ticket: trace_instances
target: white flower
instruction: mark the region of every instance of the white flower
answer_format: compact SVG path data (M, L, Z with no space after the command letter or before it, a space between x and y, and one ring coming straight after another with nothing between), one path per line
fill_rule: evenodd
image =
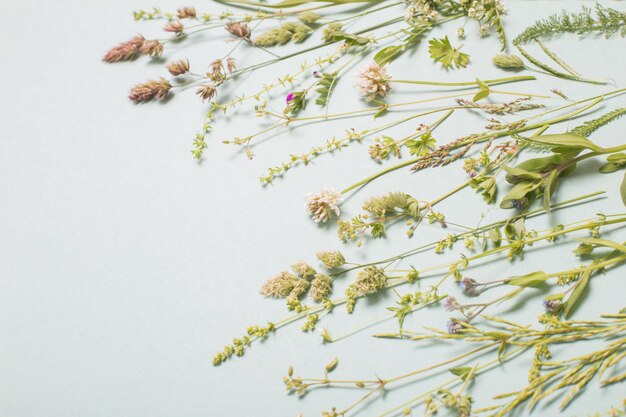
M315 222L325 222L329 220L333 213L338 216L340 215L340 210L338 205L342 202L342 195L330 189L325 189L317 194L310 194L307 198L306 208Z
M358 74L358 80L356 85L362 95L366 96L365 100L370 101L374 99L378 96L385 97L392 87L388 84L389 77L386 70L387 66L380 67L377 63L370 63L361 68Z

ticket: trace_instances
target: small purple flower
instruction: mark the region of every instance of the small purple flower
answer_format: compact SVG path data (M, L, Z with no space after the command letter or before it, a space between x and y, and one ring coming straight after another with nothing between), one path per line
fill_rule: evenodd
M451 296L449 296L444 300L443 304L443 308L447 311L453 311L458 310L461 308L461 304L457 301L455 297Z
M473 297L480 294L480 290L477 288L479 284L474 278L465 277L459 282L459 286L465 295Z
M286 97L286 102L288 103L294 99L295 97L296 96L292 93L289 93Z
M561 308L562 304L561 300L555 300L545 300L543 301L543 305L546 311L550 313L554 313L558 311Z
M448 333L452 334L456 334L460 332L462 330L463 326L459 323L455 321L452 320L447 323L447 327Z
M317 78L321 78L322 76L322 74L318 71L314 71L313 74L314 77Z

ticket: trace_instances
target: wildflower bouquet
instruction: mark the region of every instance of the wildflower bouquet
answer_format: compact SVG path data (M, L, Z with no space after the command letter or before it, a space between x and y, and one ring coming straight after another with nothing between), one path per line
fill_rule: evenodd
M169 76L141 82L130 89L129 99L136 103L164 100L173 94L192 88L207 107L203 127L193 140L192 156L198 160L209 147L213 128L223 119L245 119L248 110L265 122L265 127L253 133L223 140L224 144L239 146L251 160L255 144L282 131L294 135L307 134L301 127L366 117L373 124L363 129L350 128L303 153L287 155L284 161L267 169L260 179L262 185L270 184L290 170L334 151L369 142L366 157L373 160L374 173L338 191L330 187L306 196L305 207L313 222L334 225L340 241L364 246L372 238L389 238L393 224L405 223L412 247L392 256L379 256L366 248L365 260L353 260L334 248L316 253L320 268L299 260L261 285L260 295L284 300L289 314L280 320L251 326L213 357L213 365L222 364L292 324L299 323L303 332L319 331L325 344L335 343L371 327L371 320L337 337L319 326L339 307L357 316L361 300L391 293L397 298L374 323L395 320L398 330L374 334L376 338L397 339L414 345L431 341L454 344L463 350L442 361L392 377L334 379L329 376L339 365L337 357L327 364L320 378L300 377L290 366L284 380L288 392L301 396L318 387L351 387L364 393L344 407L328 407L323 417L361 415L376 397L408 383L427 382L444 369L451 378L425 387L419 394L388 409L382 415L433 415L444 408L460 416L480 415L505 416L526 405L530 410L559 397L561 410L583 395L587 384L615 385L623 382L626 351L626 311L608 312L595 319L572 319L589 297L589 283L626 262L625 212L596 213L565 223L542 227L538 220L552 219L553 213L587 203L608 194L626 202L626 175L619 190L603 190L563 200L558 194L559 183L574 181L577 175L601 177L626 169L626 143L596 139L602 127L626 115L626 108L613 105L626 90L621 87L576 99L557 89L545 92L510 91L514 85L530 85L538 77L592 85L608 84L612 81L580 74L545 44L560 34L626 36L626 13L599 5L539 20L509 42L505 25L506 10L501 0L422 0L390 1L348 0L259 2L251 0L221 0L219 13L201 13L191 6L168 12L156 9L134 12L137 21L160 22L169 38L147 38L139 34L108 51L102 59L110 64L145 57L159 61L203 32L217 32L230 45L226 54L209 57L207 70L185 58L162 62ZM401 168L415 174L430 169L458 166L466 177L461 183L444 182L438 196L426 199L397 189L363 199L361 214L342 219L342 204L376 180ZM398 78L394 74L413 54L425 55L444 72L489 65L514 74L488 79L472 77L457 82ZM480 194L487 205L497 205L500 219L468 228L439 209L442 203L470 190ZM501 393L488 388L491 399L479 405L472 391L481 391L481 377L510 362L527 363L528 382L514 391ZM531 250L556 250L560 257L573 257L579 265L545 270L525 261L523 273L511 273L503 266L487 280L481 272L491 263L514 262L532 257ZM468 23L482 36L496 36L500 42L491 62L474 62L461 44ZM246 94L233 89L244 76L271 72L300 59L299 68ZM441 144L435 137L462 114L477 114L483 127ZM438 305L448 324L439 328L411 329L404 327L408 317ZM354 106L332 114L329 109L341 83L351 82L361 99ZM506 316L507 309L521 304L529 312L539 314L538 324L519 323ZM560 345L582 345L591 340L598 343L582 356L563 355ZM438 239L426 243L416 231L431 223L442 231ZM426 37L436 28L456 25L456 37ZM263 53L268 59L242 65L248 51ZM401 88L431 88L410 91L401 102L393 97ZM588 159L603 161L597 170L582 169ZM536 47L547 57L542 61L529 48ZM540 307L525 301L540 295ZM212 37L204 40L211 45L223 40ZM507 52L510 42L520 56ZM571 255L567 243L577 245Z

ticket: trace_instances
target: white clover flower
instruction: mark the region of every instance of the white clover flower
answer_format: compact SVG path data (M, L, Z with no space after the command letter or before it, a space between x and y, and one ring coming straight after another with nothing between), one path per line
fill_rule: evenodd
M389 77L386 70L387 66L380 67L377 63L369 63L361 68L358 74L358 79L356 85L360 93L364 96L366 96L365 100L370 101L374 99L378 96L385 97L391 89L391 87L388 82Z
M318 223L327 221L331 218L333 213L338 216L340 215L339 205L343 200L341 194L331 189L327 188L316 194L310 194L307 198L306 209L310 214L314 222Z

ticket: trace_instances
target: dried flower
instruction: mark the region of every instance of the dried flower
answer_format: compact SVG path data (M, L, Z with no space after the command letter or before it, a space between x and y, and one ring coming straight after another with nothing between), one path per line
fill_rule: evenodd
M144 55L148 55L154 57L159 56L162 54L164 47L163 43L157 40L147 40L139 47L139 52Z
M463 326L459 323L455 321L449 321L447 324L447 329L448 333L452 334L456 334L460 332L463 328Z
M337 251L322 251L317 253L317 257L323 264L326 269L331 269L340 267L345 264L345 259L341 252Z
M184 26L181 22L177 21L171 21L173 22L168 22L166 26L164 27L164 31L169 32L175 33L176 35L180 35L182 34L184 30Z
M292 270L298 275L303 278L309 278L314 276L317 272L314 268L305 262L303 261L299 261L291 266Z
M515 69L520 69L525 67L525 65L521 58L513 54L501 53L494 56L492 60L493 64L498 67L508 69L508 68Z
M182 7L177 10L177 15L179 19L190 18L196 18L196 11L194 7Z
M137 35L128 41L122 43L115 47L111 49L103 56L102 60L105 62L111 63L123 61L127 61L135 58L137 53L139 49L143 44L145 40L143 36Z
M252 31L247 24L239 22L230 23L226 26L226 30L231 34L242 39L249 41L251 36Z
M188 60L186 59L187 60L182 60L176 61L167 65L167 70L174 76L178 76L184 74L188 72L190 68Z
M383 269L375 266L366 267L366 268L358 273L356 281L353 285L354 289L358 295L364 295L373 293L385 288L387 281L387 277L385 274Z
M226 60L226 65L229 73L232 73L236 68L236 61L234 58L230 57L229 56Z
M545 107L543 104L527 103L530 99L530 97L522 97L510 102L498 103L479 103L469 100L461 98L457 98L456 101L460 106L479 109L489 114L495 114L499 115L512 114L517 112L535 109Z
M213 84L203 84L197 89L196 94L200 96L203 101L210 100L214 98L216 94L216 90Z
M149 80L148 82L136 85L131 90L129 94L129 99L137 103L146 102L154 100L161 100L165 98L173 86L166 79L161 77L159 80Z
M478 288L478 282L472 278L466 277L465 277L459 282L459 286L465 295L472 296L476 296L480 294L480 290Z
M452 296L448 296L443 302L443 307L447 312L459 310L461 307L461 305L456 298Z
M306 292L309 286L309 282L305 279L299 278L287 272L282 272L265 282L260 289L261 294L267 297L283 298L288 297L291 299L296 299Z
M356 85L362 95L366 96L365 100L370 101L374 99L378 96L385 97L392 87L388 84L389 77L386 71L387 66L380 67L377 63L370 63L362 67L358 74L358 80Z
M210 72L206 74L210 79L216 83L220 84L226 80L226 75L223 63L221 59L217 59L212 62L210 68Z
M544 300L543 302L543 306L547 312L551 313L555 313L559 311L563 304L561 300L557 299L552 299L550 300Z
M316 274L314 278L311 283L311 288L309 294L314 301L318 302L328 297L332 291L332 279L328 275L320 274Z
M338 216L340 215L340 210L338 205L342 202L342 198L341 194L327 188L316 194L310 194L307 198L306 208L316 223L328 221L333 213Z

